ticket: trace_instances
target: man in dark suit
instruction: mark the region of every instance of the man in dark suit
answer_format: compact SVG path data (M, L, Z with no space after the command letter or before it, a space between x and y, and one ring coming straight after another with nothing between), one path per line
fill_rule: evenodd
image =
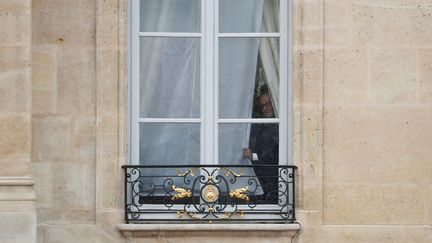
M243 148L243 156L251 160L253 165L278 165L279 149L279 133L278 124L266 123L262 124L252 124L251 131L249 148ZM255 173L259 180L263 190L266 202L270 203L274 203L277 201L278 193L277 189L278 181L278 168L256 168ZM259 111L261 118L273 118L275 117L271 99L268 93L263 93L258 98Z

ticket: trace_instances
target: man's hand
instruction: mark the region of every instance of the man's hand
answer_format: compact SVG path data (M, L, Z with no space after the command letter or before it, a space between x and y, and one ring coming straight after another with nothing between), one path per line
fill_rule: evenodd
M244 148L243 151L243 157L248 158L246 159L252 160L253 153L252 153L251 149L247 148Z

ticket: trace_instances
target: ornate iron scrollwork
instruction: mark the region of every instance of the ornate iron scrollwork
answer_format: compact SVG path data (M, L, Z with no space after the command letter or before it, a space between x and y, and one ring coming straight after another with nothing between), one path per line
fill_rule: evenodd
M192 221L215 222L228 220L249 221L270 221L291 222L295 220L294 193L294 166L258 166L254 165L248 166L200 166L187 167L179 166L123 166L125 173L125 221L130 222L154 221L154 213L158 213L157 217L167 221L177 220L182 221L194 220ZM256 176L263 173L268 176Z

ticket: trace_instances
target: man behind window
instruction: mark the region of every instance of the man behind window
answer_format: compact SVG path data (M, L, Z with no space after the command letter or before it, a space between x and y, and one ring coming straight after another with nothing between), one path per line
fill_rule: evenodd
M251 131L249 148L243 148L243 156L252 161L252 164L257 165L278 165L279 149L279 137L278 124L273 124L270 123L266 124L252 124ZM278 195L277 187L278 181L278 168L256 168L255 172L260 182L264 192L264 197L268 203L276 203ZM258 96L258 102L259 114L261 118L274 118L275 116L270 96L267 91Z

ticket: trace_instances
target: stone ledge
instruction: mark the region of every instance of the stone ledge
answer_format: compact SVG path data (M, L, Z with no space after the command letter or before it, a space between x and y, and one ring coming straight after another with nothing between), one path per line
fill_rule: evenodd
M33 179L29 177L0 177L0 186L32 186L35 184Z
M124 236L128 237L141 236L151 234L157 232L175 231L180 232L202 232L225 231L245 231L261 233L264 232L271 232L286 233L290 235L296 234L301 228L300 224L292 223L294 224L227 224L229 223L220 224L214 223L216 224L118 224L117 228Z
M36 201L36 195L33 187L35 183L30 177L0 177L0 201Z

